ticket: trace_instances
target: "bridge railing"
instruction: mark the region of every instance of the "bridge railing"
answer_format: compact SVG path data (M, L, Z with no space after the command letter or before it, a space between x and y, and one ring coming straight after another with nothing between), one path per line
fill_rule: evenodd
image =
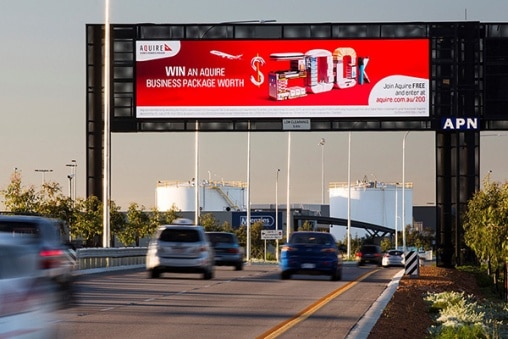
M83 248L79 249L75 252L76 270L84 270L102 268L108 268L120 266L132 266L145 264L145 258L147 250L147 247L128 247L124 248Z

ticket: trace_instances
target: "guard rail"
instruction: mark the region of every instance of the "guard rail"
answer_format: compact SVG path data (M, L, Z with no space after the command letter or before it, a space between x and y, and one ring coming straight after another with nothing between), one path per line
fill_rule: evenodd
M128 247L124 248L83 248L76 250L75 254L76 266L76 270L84 270L102 268L108 268L120 266L128 266L143 265L145 262L145 258L147 250L147 247Z

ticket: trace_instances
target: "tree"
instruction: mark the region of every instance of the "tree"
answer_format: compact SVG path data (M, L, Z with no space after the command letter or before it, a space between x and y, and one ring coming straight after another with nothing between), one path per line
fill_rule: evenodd
M103 235L103 209L102 202L95 196L90 196L85 199L79 199L75 202L76 210L75 221L71 228L71 233L75 236L83 238L86 247L98 247L101 243L100 237Z
M154 234L157 228L161 225L171 224L174 220L181 217L179 214L180 210L173 204L170 210L162 212L155 207L152 208L151 213L149 217L149 223L150 225L149 230L149 234Z
M144 206L140 206L136 203L131 203L128 208L126 215L127 219L123 229L118 233L118 238L126 247L134 243L137 246L139 246L139 240L144 237L150 234L150 219L147 214L143 212Z
M111 241L113 243L109 244L113 247L114 245L113 240L113 236L117 236L121 230L123 230L126 222L124 213L121 212L121 207L117 205L114 201L110 201L109 211L110 213L110 230L111 236L112 234Z
M215 217L212 213L206 213L208 214L200 215L199 218L199 224L203 226L207 232L216 231L221 231L221 228L217 221Z
M309 220L305 220L305 221L302 225L298 227L298 231L313 231L314 229L314 225Z
M483 186L483 190L477 191L468 202L463 224L465 244L473 250L479 260L488 263L489 274L491 265L497 272L501 265L505 265L505 260L508 255L508 248L507 244L508 234L508 183L501 184L496 182L490 182L488 176L484 179Z
M250 230L251 236L251 249L252 257L255 258L263 258L264 250L264 240L261 239L261 232L264 228L264 225L262 221L258 220L251 224Z
M33 185L26 188L22 187L21 173L19 171L15 171L11 176L11 181L7 188L1 192L4 197L4 204L7 211L16 214L32 214L36 212L40 197L37 193Z
M41 190L38 193L38 202L35 207L35 213L47 217L59 219L64 221L68 224L72 223L74 216L74 203L72 199L62 193L62 187L57 183L53 182L43 183Z

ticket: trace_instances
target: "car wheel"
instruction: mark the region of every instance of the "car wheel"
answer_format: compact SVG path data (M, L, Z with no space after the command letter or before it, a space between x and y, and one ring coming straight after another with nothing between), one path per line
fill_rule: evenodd
M158 271L158 270L154 268L149 271L149 277L153 279L159 278L160 276L160 271Z
M205 271L203 275L203 279L205 280L209 280L213 278L213 272L211 271Z
M282 280L286 280L291 278L291 274L287 271L283 271L282 273L281 271L281 278Z
M243 262L239 262L241 263L237 263L235 266L235 270L238 271L242 270L243 268Z
M339 270L335 271L331 276L331 280L334 281L338 281L342 279L342 272Z

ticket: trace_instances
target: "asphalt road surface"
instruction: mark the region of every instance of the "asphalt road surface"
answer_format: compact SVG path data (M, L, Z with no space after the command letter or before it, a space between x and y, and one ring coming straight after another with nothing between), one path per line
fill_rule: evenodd
M344 265L342 281L333 282L326 276L295 275L289 280L281 280L277 266L268 264L249 264L241 271L235 271L230 267L216 267L215 277L211 280L202 280L201 275L189 274L164 273L160 279L148 279L147 273L142 269L104 273L80 276L75 286L75 298L69 307L55 313L55 324L59 338L259 338L344 338L383 291L392 278L400 269L369 266Z

